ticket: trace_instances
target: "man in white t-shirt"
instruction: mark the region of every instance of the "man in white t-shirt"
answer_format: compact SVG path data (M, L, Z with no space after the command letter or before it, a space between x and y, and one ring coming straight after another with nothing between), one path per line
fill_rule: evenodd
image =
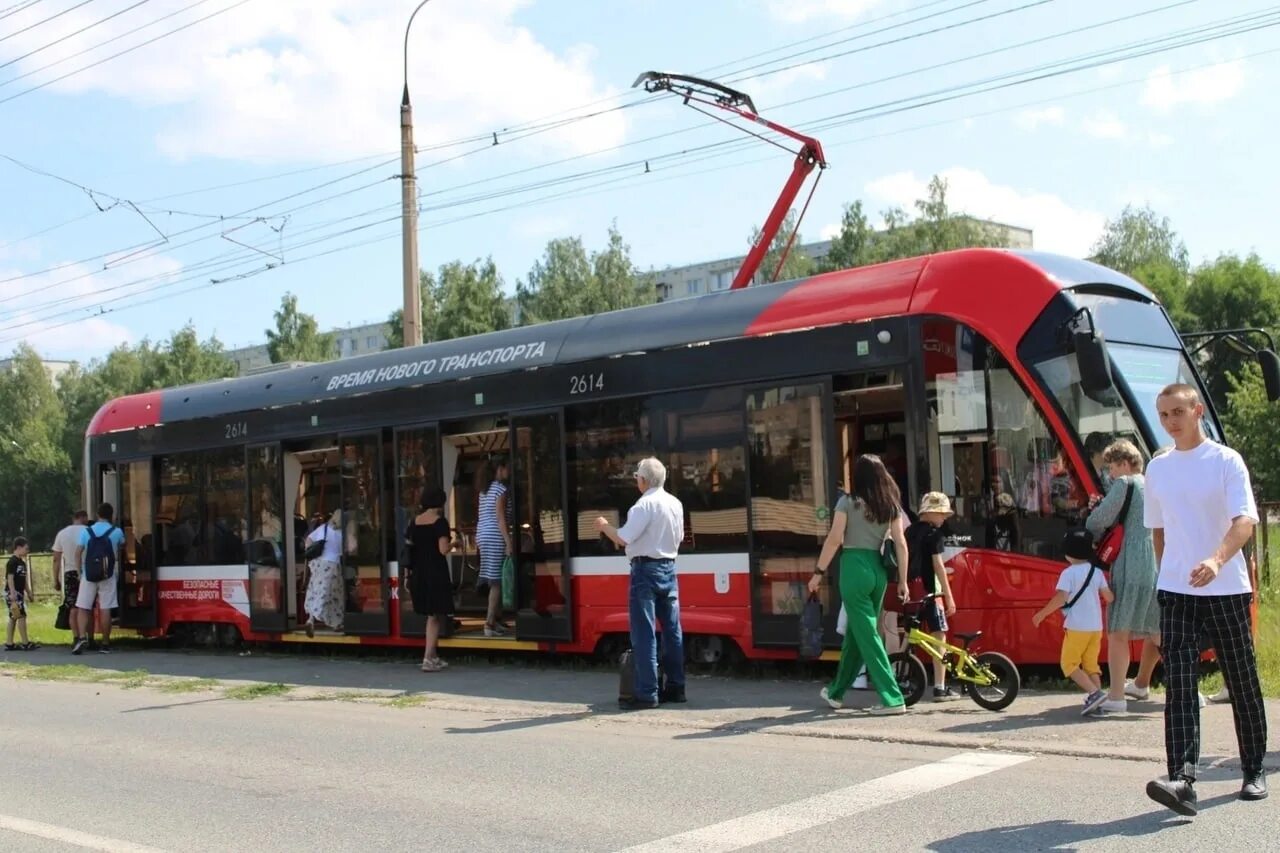
M1174 441L1174 450L1150 461L1146 477L1144 524L1151 529L1159 568L1157 583L1166 684L1165 737L1169 779L1149 782L1146 793L1154 800L1185 816L1196 815L1195 777L1199 756L1199 709L1197 677L1202 637L1208 639L1214 650L1231 699L1244 779L1240 799L1257 801L1267 796L1263 764L1267 737L1265 713L1257 671L1250 619L1253 590L1241 548L1251 539L1258 515L1247 469L1238 452L1207 439L1200 426L1205 409L1197 391L1192 386L1177 384L1166 387L1156 399L1161 425Z
M79 539L81 532L88 523L88 512L82 509L73 513L72 522L57 533L53 546L54 589L64 592L63 604L70 609L75 607L79 586L80 566L75 563L75 555L79 545ZM73 641L79 638L78 631L73 623Z

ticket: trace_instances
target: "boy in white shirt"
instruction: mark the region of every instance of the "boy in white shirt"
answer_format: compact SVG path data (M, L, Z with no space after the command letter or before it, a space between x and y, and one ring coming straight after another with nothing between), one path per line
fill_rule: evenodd
M1082 716L1096 711L1107 698L1101 687L1100 668L1098 662L1103 625L1101 601L1110 603L1115 599L1103 572L1095 563L1095 544L1092 534L1085 528L1070 530L1064 537L1063 548L1070 564L1060 575L1054 597L1031 619L1037 628L1051 614L1060 609L1065 610L1064 623L1065 632L1060 660L1062 671L1086 693Z

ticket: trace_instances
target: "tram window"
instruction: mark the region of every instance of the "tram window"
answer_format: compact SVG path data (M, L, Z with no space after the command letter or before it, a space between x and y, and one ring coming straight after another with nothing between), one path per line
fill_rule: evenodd
M612 546L604 542L594 527L594 519L602 515L619 525L637 496L634 475L638 461L655 452L650 425L650 406L648 400L639 398L604 404L577 406L567 411L567 437L568 467L574 496L575 534L572 553L576 556L596 556L616 554Z
M924 323L924 369L926 385L930 488L951 495L956 515L947 524L952 543L960 547L982 547L1052 558L1060 558L1060 543L1066 528L1080 522L1087 500L1078 476L1069 465L1057 439L1003 357L982 338L963 325L941 320Z
M157 525L161 537L160 552L161 565L230 565L244 562L245 481L244 451L241 447L206 453L174 454L158 458L159 480L157 490Z
M741 552L747 549L746 478L742 392L737 388L724 388L576 407L569 411L567 445L576 519L575 556L613 555L616 549L601 542L592 521L602 515L619 524L638 497L634 478L637 462L649 455L657 456L668 469L666 489L684 503L686 536L681 553Z
M822 389L818 384L772 388L747 394L746 403L749 449L751 461L751 508L757 579L753 586L759 613L778 615L798 612L806 594L802 586L809 578L828 528L826 509L833 503L827 488L826 459L823 430ZM830 585L824 586L823 595L830 595Z

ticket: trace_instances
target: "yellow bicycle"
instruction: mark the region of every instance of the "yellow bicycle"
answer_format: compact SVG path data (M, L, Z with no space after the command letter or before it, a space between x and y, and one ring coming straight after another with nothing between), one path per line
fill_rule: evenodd
M942 662L950 679L960 683L961 689L978 705L989 710L1003 710L1016 699L1020 686L1020 674L1015 664L1006 656L997 652L971 653L968 646L982 636L982 631L970 633L952 632L963 643L963 647L938 640L921 629L920 610L939 596L931 593L918 602L907 602L903 613L907 650L889 656L890 663L908 707L922 699L928 685L928 678L924 664L912 650L917 649L932 658ZM914 612L906 612L914 605Z

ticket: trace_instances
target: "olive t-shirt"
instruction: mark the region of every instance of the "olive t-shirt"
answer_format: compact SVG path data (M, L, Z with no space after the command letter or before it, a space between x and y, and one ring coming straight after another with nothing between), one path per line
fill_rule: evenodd
M847 519L844 534L844 548L880 550L889 527L889 522L881 523L870 520L866 517L862 501L843 494L836 505L836 511L846 513Z

